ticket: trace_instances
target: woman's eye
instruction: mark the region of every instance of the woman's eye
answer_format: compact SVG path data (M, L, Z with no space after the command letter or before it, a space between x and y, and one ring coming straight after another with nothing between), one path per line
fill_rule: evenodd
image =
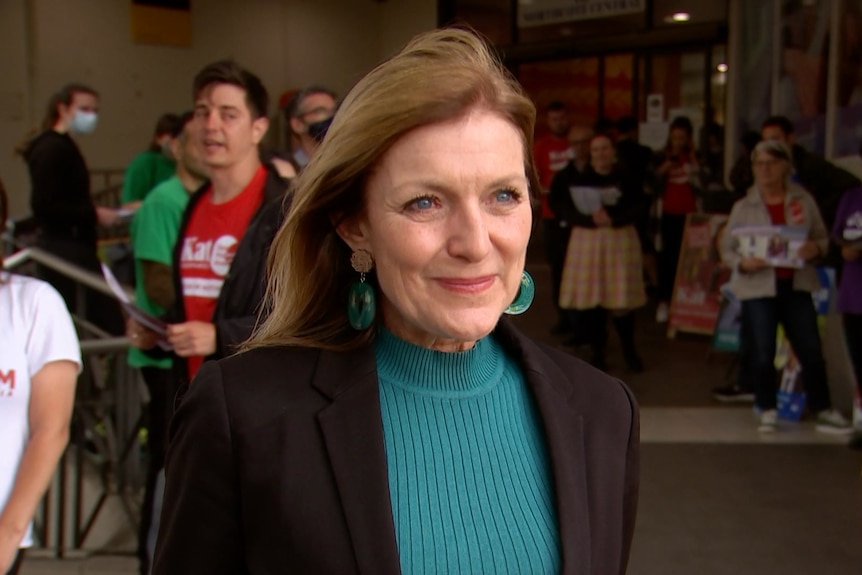
M435 202L433 197L429 196L424 196L414 199L409 205L409 207L417 210L422 211L430 209L434 207Z
M509 188L498 190L495 194L495 198L497 202L502 203L508 203L517 200L519 196L517 192L513 189Z

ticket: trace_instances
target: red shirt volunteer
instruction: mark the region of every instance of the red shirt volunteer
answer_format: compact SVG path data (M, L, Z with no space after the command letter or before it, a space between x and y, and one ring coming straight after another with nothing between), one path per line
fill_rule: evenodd
M208 189L195 207L183 240L180 263L180 272L185 312L188 321L210 322L223 284L232 262L236 249L257 209L261 205L267 170L261 165L252 179L239 195L224 204L213 204L212 199L212 188ZM202 356L188 357L189 377L193 378L204 360Z
M696 199L691 184L690 178L694 168L693 160L687 153L680 156L679 162L674 164L669 170L662 203L663 212L675 215L685 215L697 211Z

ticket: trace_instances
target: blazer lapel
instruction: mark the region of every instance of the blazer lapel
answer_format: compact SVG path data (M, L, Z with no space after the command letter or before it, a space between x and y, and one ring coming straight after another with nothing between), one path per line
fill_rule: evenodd
M591 549L583 422L583 416L569 405L569 395L565 387L559 383L568 379L557 366L541 358L546 357L536 344L522 335L504 319L499 323L496 334L505 347L522 360L526 379L537 405L543 424L554 478L563 567L562 573L568 575L589 575L591 560L590 553Z
M312 384L332 401L331 405L320 412L317 417L320 424L360 573L388 575L400 574L400 564L392 516L375 359L372 346L351 352L323 352Z

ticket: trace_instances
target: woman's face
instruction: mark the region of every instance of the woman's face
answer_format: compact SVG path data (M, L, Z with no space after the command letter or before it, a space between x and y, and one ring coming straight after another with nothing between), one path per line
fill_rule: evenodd
M524 265L532 218L522 139L519 131L509 122L493 112L477 108L456 119L421 127L405 134L387 151L371 174L366 187L366 213L338 229L352 249L366 248L374 258L375 270L382 295L381 309L384 325L401 338L421 346L448 351L466 349L493 330L505 308L516 298Z
M761 187L772 188L783 184L789 169L788 163L784 161L774 157L770 154L765 152L758 152L753 163L753 171L755 184Z
M590 160L595 170L602 173L606 173L612 169L614 161L614 152L613 145L608 137L598 136L593 138L590 144Z
M688 143L688 134L683 128L673 128L670 132L670 146L673 153L676 154L682 153L685 149Z

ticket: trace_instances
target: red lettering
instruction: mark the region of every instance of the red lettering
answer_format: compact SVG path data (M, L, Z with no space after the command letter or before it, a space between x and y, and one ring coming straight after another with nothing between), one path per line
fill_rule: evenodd
M0 383L4 384L9 385L10 389L14 390L15 386L15 370L13 369L5 373L0 369Z

